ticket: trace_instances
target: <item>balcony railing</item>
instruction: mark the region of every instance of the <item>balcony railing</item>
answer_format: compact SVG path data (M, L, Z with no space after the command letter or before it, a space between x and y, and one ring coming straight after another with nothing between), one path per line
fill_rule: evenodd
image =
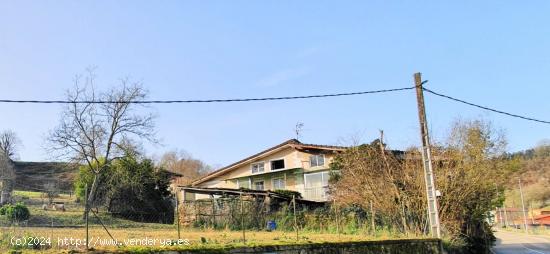
M303 198L308 200L317 201L328 201L329 197L328 192L328 186L324 186L322 187L318 187L306 188L304 189Z

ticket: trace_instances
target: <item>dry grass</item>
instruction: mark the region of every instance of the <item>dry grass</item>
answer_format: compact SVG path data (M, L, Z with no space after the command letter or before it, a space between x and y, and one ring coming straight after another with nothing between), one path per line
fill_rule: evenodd
M295 232L291 232L275 231L271 232L261 231L246 231L247 245L274 245L301 243L343 242L388 239L395 239L394 236L381 234L377 236L373 236L357 234L351 235L339 234L306 233L302 232L299 236L299 240L297 242ZM1 228L2 233L0 235L4 234L3 239L15 237L14 239L25 237L35 237L51 239L51 247L47 248L53 253L61 251L67 251L73 249L84 249L85 229L81 228L76 229L64 228L20 228ZM185 248L216 247L243 245L242 238L242 231L197 230L185 228L181 230L181 238L186 240L180 247ZM143 242L132 244L126 244L127 246L142 247L161 247L167 244L167 240L173 241L178 238L176 229L160 229L136 228L134 229L110 229L109 231L117 241L122 242L132 239ZM111 239L102 227L94 227L90 229L90 246L96 249L114 249L113 245L104 242ZM74 245L72 246L63 245L63 240L66 238L69 242L72 236ZM156 243L152 245L146 244L144 239L157 239ZM14 247L13 246L0 246L0 250Z
M33 253L37 252L58 253L67 252L74 249L84 250L86 234L82 217L83 206L74 202L74 196L61 195L55 200L65 203L67 211L44 211L41 206L45 201L43 195L38 192L17 191L15 196L28 206L31 212L31 219L26 222L26 226L12 227L10 223L0 220L0 254L17 247L13 245L15 239L27 239L32 238L40 240L46 245L38 250L31 250L32 246L19 247L22 251ZM179 238L175 225L151 223L141 223L115 218L102 214L102 220L107 226L113 237L120 243L133 239L135 243L125 245L137 248L158 248L168 244L168 240L174 241ZM403 238L397 235L381 230L375 236L363 234L344 234L301 232L297 241L295 232L275 231L271 232L263 231L246 231L246 246L265 245L279 245L303 243L345 242L354 241L377 240ZM178 248L200 249L205 248L222 248L232 246L244 246L242 231L216 230L204 230L193 228L181 228L181 238L186 240ZM92 216L90 220L90 247L100 250L116 249L112 242L108 242L111 238ZM71 241L72 237L73 243L68 245L63 241ZM49 243L44 243L43 239L50 239ZM150 240L157 240L152 244ZM54 227L48 227L53 223Z

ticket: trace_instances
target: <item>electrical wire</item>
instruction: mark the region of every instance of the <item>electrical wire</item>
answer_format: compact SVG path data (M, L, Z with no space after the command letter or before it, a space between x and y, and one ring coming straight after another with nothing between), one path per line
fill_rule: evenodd
M144 104L159 104L182 103L212 103L235 102L263 101L286 100L302 99L321 98L332 97L349 96L366 94L370 94L394 92L413 89L416 87L408 87L388 89L346 93L326 94L316 95L296 96L274 97L252 98L221 99L195 100L147 100L125 101L106 101L100 100L96 101L82 100L15 100L0 99L0 103L24 103L47 104L100 104L121 103Z
M541 123L550 124L550 121L548 121L537 119L530 117L520 115L507 112L491 108L473 103L460 99L455 98L450 96L439 93L436 92L427 88L423 87L423 90L434 95L441 97L461 103L493 112L506 115L509 116L522 119Z
M416 85L411 87L408 87L387 89L355 92L313 95L297 96L271 97L249 98L221 99L191 100L147 100L125 101L109 101L99 100L95 101L83 100L20 100L0 99L0 103L21 103L44 104L100 104L121 103L144 104L167 104L190 103L216 103L239 102L262 101L289 100L302 99L321 98L347 96L361 95L366 94L387 93L415 89ZM427 88L423 87L423 90L434 95L464 104L504 115L545 124L550 124L550 121L542 120L534 118L511 113L487 107L450 96L436 92Z

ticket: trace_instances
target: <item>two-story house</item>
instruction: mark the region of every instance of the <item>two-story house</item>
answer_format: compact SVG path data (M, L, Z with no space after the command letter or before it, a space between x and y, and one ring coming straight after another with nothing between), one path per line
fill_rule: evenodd
M327 201L328 197L327 193L329 176L329 164L333 160L334 156L346 149L346 147L309 144L304 144L295 139L292 139L265 150L227 166L213 172L193 182L192 186L196 187L213 188L230 188L235 189L244 188L258 190L280 190L278 189L297 191L301 193L304 199L319 201Z

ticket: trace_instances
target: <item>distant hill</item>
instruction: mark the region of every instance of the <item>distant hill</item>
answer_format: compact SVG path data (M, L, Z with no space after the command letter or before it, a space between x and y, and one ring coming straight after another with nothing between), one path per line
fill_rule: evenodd
M550 145L544 144L531 149L511 154L510 158L515 162L515 170L507 176L509 180L506 197L506 202L508 207L519 207L521 204L518 183L518 179L521 178L522 187L526 205L536 208L550 207Z
M60 192L69 192L73 190L73 184L78 174L78 165L70 163L60 162L28 162L16 161L14 164L16 177L15 190L30 191L43 191L46 183L54 183Z

